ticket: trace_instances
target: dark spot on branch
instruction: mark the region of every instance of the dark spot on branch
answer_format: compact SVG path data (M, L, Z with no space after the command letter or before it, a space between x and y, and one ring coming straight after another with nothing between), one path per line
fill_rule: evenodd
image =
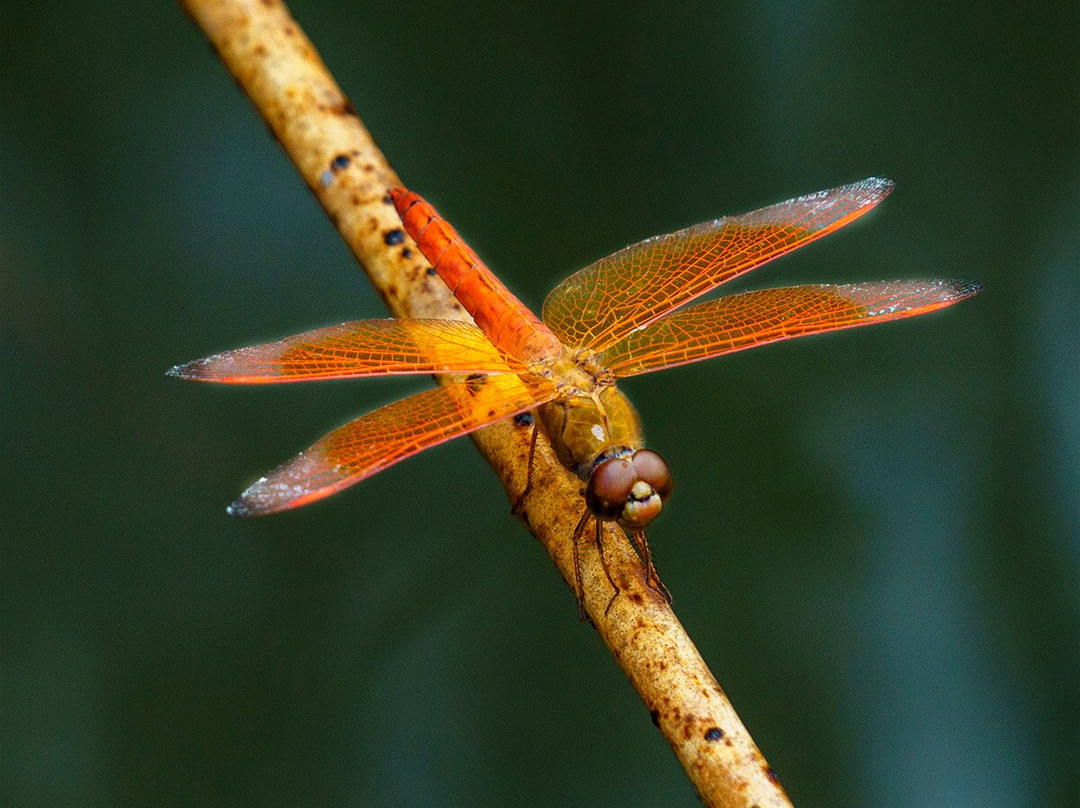
M778 786L780 785L779 779L776 773L771 766L766 765L764 768L765 775L772 783Z
M384 233L384 241L387 246L395 246L403 243L405 239L405 233L398 227Z
M660 715L659 710L654 709L650 711L650 718L653 724L659 729L660 723Z
M430 267L426 270L426 274L429 276L433 276L437 275L437 271L432 267Z
M412 255L412 249L409 247L404 247L401 251L401 257L404 259L409 259Z
M520 427L531 426L533 422L533 416L531 412L525 411L514 416L513 421L515 425Z
M351 158L345 154L337 154L332 160L330 166L335 173L345 169L351 164Z
M710 727L704 734L704 739L708 741L713 742L721 740L724 736L722 729L715 727Z

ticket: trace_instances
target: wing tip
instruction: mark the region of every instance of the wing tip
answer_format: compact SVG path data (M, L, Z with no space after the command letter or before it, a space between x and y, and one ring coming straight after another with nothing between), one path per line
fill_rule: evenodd
M806 194L754 211L729 219L738 223L773 225L780 224L801 226L812 236L817 237L836 230L873 209L891 193L895 186L893 181L884 177L872 176L858 181Z
M890 179L878 176L872 176L860 180L833 187L825 190L809 193L799 197L794 201L802 201L813 202L841 196L850 196L865 203L879 201L889 194L895 187L895 183Z
M164 372L166 376L188 380L201 380L203 377L201 371L207 363L208 359L199 359L175 365Z
M244 518L263 515L273 512L274 508L267 508L266 495L268 477L262 477L244 490L238 498L225 508L227 515Z
M307 500L302 494L292 490L290 486L281 484L275 475L274 479L263 477L243 491L239 497L225 509L228 515L243 518L264 516L293 508Z
M887 178L874 176L866 179L862 183L867 191L868 198L867 202L872 205L875 205L890 195L895 188L895 184L892 180Z
M959 301L973 296L979 293L983 290L983 286L981 282L971 279L950 279L943 282L950 289L950 300L955 301Z
M884 195L889 193L895 188L895 183L890 179L884 177L872 176L853 184L854 187L862 186L869 190L877 191Z
M328 496L363 478L359 475L352 477L335 477L331 473L327 479L327 463L314 447L297 455L266 476L261 477L243 491L239 497L225 509L228 515L242 517L258 517L293 509Z
M851 196L857 210L862 210L874 207L887 197L895 189L895 183L886 177L873 176L824 192L828 197Z
M300 381L306 378L302 376L291 377L282 374L273 361L273 357L266 360L263 356L268 348L276 348L275 344L268 344L230 351L176 365L166 371L167 376L192 381L231 384L264 384L291 381Z
M889 319L918 315L951 306L980 292L983 286L977 281L966 279L938 279L921 281L887 281L831 287L855 305L865 307L867 316L875 318L884 316Z
M305 461L305 455L301 454L282 466L268 477L262 477L243 491L239 497L225 509L229 515L243 518L264 516L293 508L319 497L304 489L302 482L287 476L298 465Z
M247 504L242 495L224 509L229 516L238 517L247 517L254 514L248 509Z

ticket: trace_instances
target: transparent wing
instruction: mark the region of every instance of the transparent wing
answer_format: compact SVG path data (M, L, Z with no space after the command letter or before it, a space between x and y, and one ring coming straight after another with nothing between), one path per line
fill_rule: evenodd
M387 319L350 322L292 336L280 341L233 350L176 366L168 371L169 375L192 380L232 383L274 383L374 375L431 373L500 373L524 370L524 364L502 354L474 324L460 321Z
M567 346L601 352L629 333L740 274L836 230L870 210L888 194L893 184L886 179L870 178L860 182L804 196L743 215L719 219L634 244L571 275L550 293L543 306L543 321Z
M556 396L554 385L538 377L507 374L474 377L405 398L361 417L326 435L307 450L278 468L247 489L228 509L231 514L243 516L263 515L300 506L333 494L425 449L538 405Z
M664 318L628 335L598 356L598 361L620 378L690 363L776 341L914 316L949 306L978 292L981 286L971 281L940 280L916 282L878 282L855 285L818 285L768 289L729 296L699 304Z

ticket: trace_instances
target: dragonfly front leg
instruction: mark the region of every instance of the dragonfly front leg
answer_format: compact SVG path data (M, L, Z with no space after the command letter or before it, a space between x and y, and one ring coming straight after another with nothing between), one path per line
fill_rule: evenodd
M573 549L574 567L580 619L584 621L591 621L584 606L584 582L580 558L580 545L589 519L593 516L595 527L595 542L601 567L613 592L603 612L606 616L621 592L608 565L603 542L603 522L586 510L576 526L573 537ZM651 552L643 531L634 531L629 534L630 540L644 568L646 584L665 599L669 604L673 601L669 590L661 580L652 559Z
M600 562L603 571L607 579L613 590L613 592L605 608L604 612L605 617L619 595L620 590L613 577L609 569L606 559L603 547L602 538L603 527L600 519L595 519L596 529L595 539Z
M579 619L584 622L592 622L585 608L584 601L584 584L580 558L580 542L584 529L592 515L586 508L575 529L572 540L573 563L575 576L576 594L578 602Z

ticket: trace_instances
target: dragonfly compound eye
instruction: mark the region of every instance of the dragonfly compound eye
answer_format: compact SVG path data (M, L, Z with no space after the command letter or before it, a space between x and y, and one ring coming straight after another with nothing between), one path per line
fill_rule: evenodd
M629 460L624 458L616 458L604 461L593 470L586 487L586 503L594 515L605 520L612 520L620 516L634 486L638 481L637 473Z
M652 450L640 449L634 453L631 462L637 474L637 478L649 484L660 497L663 502L667 501L673 491L673 482L669 467L660 455Z

